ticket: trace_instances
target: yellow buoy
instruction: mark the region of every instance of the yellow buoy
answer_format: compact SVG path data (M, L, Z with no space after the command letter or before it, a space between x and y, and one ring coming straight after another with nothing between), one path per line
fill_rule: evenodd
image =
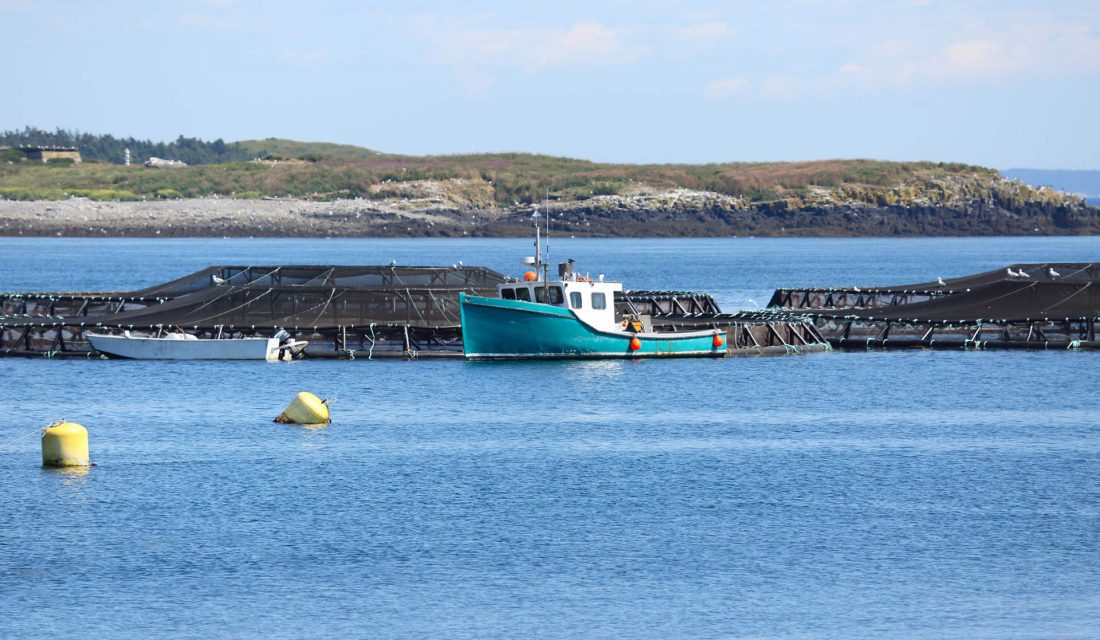
M43 466L56 467L85 466L90 465L89 458L88 433L85 427L79 424L62 420L54 423L44 429L41 438L41 443Z
M274 421L279 423L310 424L322 424L330 422L330 412L326 401L309 392L300 392L283 412Z

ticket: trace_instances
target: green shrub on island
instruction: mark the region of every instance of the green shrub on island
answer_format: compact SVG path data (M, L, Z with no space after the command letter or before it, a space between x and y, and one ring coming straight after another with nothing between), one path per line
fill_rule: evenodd
M75 191L71 194L76 197L84 196L94 201L134 201L143 199L131 191L124 190L104 189L95 189L93 190L85 190Z
M44 189L9 187L0 187L0 198L11 200L32 201L41 200L54 201L77 197L83 197L96 201L133 201L143 199L133 192L125 190L103 189L70 189L50 188Z
M61 200L69 197L69 194L61 189L39 189L12 187L0 187L0 195L3 199L24 201L45 200Z

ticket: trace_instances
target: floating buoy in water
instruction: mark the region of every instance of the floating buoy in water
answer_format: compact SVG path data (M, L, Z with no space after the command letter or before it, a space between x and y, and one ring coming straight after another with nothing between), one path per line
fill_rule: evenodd
M273 421L277 423L310 425L315 424L324 424L330 422L330 412L326 400L322 400L312 393L306 392L299 392L289 406Z
M531 282L535 281L537 278L536 272L532 271L526 271L523 277L524 281Z
M642 344L640 340L636 337L631 339L629 346L631 351L637 351L641 349Z
M724 345L724 341L721 336L716 334L713 339L712 342L714 348L720 348Z
M88 435L85 426L75 423L62 420L53 423L43 430L41 438L41 446L43 466L52 467L70 467L89 466L89 456Z

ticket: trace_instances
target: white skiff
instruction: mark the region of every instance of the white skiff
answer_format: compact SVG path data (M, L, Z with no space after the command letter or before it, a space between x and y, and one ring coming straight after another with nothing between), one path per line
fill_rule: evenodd
M309 343L305 341L293 341L281 344L279 338L239 338L201 339L189 334L178 333L157 337L123 335L87 334L86 339L95 350L112 357L136 359L203 360L260 360L275 361L285 357L289 359L301 353Z

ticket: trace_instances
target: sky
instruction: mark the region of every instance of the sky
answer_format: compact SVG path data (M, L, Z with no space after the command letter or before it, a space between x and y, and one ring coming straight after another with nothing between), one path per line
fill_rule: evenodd
M777 0L757 2L691 0L393 1L102 0L96 1L0 0L0 130L36 126L163 140L182 135L229 141L273 137L354 144L387 152L417 154L520 151L629 163L768 161L856 158L966 162L999 168L1100 169L1100 2L1068 0Z

